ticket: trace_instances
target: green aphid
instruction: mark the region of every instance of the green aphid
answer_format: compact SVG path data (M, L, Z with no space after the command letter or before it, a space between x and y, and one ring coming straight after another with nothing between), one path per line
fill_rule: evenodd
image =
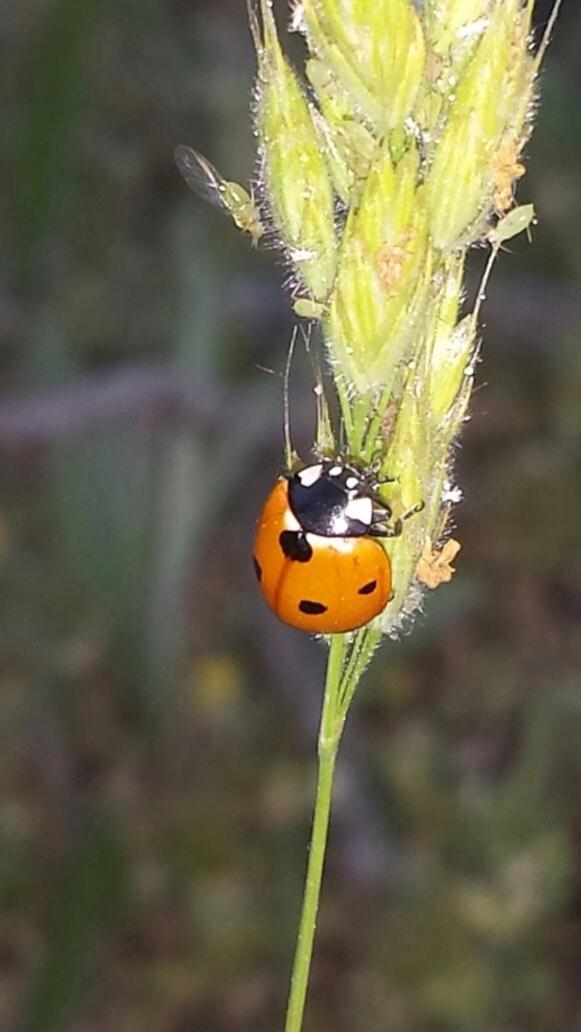
M499 221L495 227L491 229L488 235L488 239L494 247L499 247L503 243L528 230L533 223L535 218L535 212L533 204L524 204L513 209Z
M201 197L216 207L225 211L229 214L237 227L250 235L253 246L257 245L264 232L255 201L245 188L235 182L225 180L213 165L204 157L192 148L181 145L176 148L175 159L178 168L188 186Z

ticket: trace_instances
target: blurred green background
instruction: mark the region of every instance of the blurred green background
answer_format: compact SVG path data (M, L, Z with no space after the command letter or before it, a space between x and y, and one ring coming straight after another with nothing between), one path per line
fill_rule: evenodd
M281 1026L301 891L313 790L313 762L324 649L270 617L255 592L248 548L258 507L281 462L281 372L292 323L276 253L253 251L231 223L188 191L172 163L176 143L192 143L229 177L243 181L252 173L254 141L247 109L255 66L242 0L12 0L0 14L2 188L0 474L0 1028L22 1032L272 1032ZM409 637L384 645L358 697L343 748L306 1030L312 1032L578 1032L581 1028L581 123L581 10L567 1L543 77L543 96L520 199L533 200L541 217L531 245L519 238L495 272L485 313L485 348L469 423L456 457L465 499L454 514L462 549L455 581L429 598ZM295 435L305 454L312 434L312 372L300 358L293 373Z

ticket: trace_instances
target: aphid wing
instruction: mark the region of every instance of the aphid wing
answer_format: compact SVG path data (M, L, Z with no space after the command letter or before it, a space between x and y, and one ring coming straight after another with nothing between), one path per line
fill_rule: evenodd
M175 159L177 167L186 183L195 193L219 209L225 209L225 205L223 195L223 179L210 162L192 148L180 144L175 151Z

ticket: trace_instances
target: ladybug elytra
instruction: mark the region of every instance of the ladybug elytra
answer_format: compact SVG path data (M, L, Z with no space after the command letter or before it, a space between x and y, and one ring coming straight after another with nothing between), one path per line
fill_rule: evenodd
M378 539L401 533L401 520L390 526L391 510L376 492L368 472L333 459L325 459L287 476L281 476L268 496L257 524L253 553L255 571L265 602L283 622L312 633L340 633L360 628L380 613L390 599L392 583L390 559Z

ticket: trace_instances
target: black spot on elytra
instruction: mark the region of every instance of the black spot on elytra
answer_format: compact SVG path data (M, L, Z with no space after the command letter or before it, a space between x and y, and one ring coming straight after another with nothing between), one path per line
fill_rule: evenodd
M376 589L378 581L374 580L367 583L362 587L357 592L362 595L367 595L372 593Z
M282 550L286 558L300 562L308 562L312 557L313 551L304 534L299 531L292 531L284 530L279 536L279 542Z
M261 582L262 574L262 569L257 559L253 555L253 561L254 569L256 576L259 583Z
M326 612L328 607L318 602L303 599L300 602L298 607L301 612L307 615L318 615Z

